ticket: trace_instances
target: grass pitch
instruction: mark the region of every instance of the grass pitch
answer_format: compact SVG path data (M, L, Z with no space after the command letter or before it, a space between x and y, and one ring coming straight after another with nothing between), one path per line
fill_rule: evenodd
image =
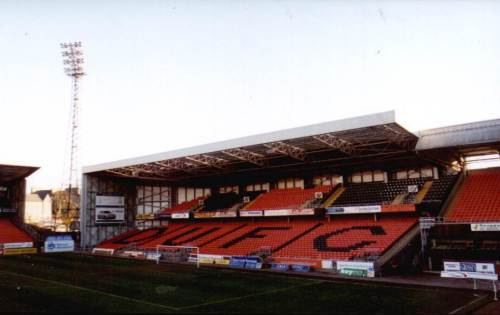
M248 272L234 270L203 268L197 269L191 266L168 264L157 265L151 262L72 254L8 256L0 257L0 311L75 312L155 312L178 313L311 313L376 314L388 313L409 314L425 314L448 313L477 298L468 291L390 286L378 284L352 283L293 277L276 274Z

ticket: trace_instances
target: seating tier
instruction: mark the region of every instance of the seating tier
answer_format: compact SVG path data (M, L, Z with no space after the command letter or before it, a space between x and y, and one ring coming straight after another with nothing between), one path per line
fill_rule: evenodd
M10 219L6 218L0 218L0 244L11 243L33 242L31 236L24 231L18 228Z
M465 180L461 189L457 195L447 216L447 220L466 221L500 221L500 169L475 171L468 175Z
M225 255L252 255L264 249L270 250L272 257L306 258L313 259L347 259L368 254L382 255L385 251L417 222L417 217L402 217L382 218L375 222L371 216L352 218L339 218L329 222L323 219L302 219L289 222L282 220L269 220L256 222L246 221L219 222L171 223L167 226L125 234L123 238L114 238L99 245L100 248L123 248L132 244L143 249L155 249L157 245L194 246L201 248L199 253Z

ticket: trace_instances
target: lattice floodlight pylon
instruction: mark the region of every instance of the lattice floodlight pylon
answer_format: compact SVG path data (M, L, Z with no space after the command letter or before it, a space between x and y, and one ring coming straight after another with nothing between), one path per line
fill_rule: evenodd
M156 245L156 261L158 265L161 262L195 262L199 269L200 264L199 259L199 247L191 246L186 246L164 245Z
M72 191L74 190L78 191L80 170L78 155L79 146L80 112L79 81L81 77L85 74L82 66L84 62L81 42L70 42L66 43L61 43L60 46L62 50L63 63L65 73L71 78L72 82L71 120L70 133L70 145L69 170L67 186L68 190L68 196L67 211L69 211L71 207L71 199Z

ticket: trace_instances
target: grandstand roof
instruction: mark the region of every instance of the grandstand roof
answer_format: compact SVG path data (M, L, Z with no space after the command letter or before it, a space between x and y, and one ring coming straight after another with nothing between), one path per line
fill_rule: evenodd
M256 170L279 168L309 164L320 164L339 165L348 160L399 155L414 151L417 137L396 123L394 111L385 112L328 122L245 137L151 155L84 167L82 173L104 173L111 176L158 179L174 181L234 172L250 172Z
M0 183L6 183L22 179L26 178L40 168L39 167L29 166L22 166L14 165L0 164Z
M450 162L453 160L458 160L460 156L497 153L500 151L500 118L494 120L490 120L463 124L432 129L421 131L419 134L419 139L416 146L416 150L423 152L427 151L426 155L432 155L437 158L446 162Z

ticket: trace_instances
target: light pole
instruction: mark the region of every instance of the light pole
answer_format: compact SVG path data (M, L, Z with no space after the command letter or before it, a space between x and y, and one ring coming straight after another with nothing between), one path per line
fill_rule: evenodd
M71 121L70 132L70 155L69 166L68 189L67 214L69 215L71 208L71 200L72 190L74 189L78 190L79 184L78 178L79 174L78 147L79 113L79 79L85 74L82 66L84 61L81 42L69 42L60 44L62 51L64 70L67 75L71 77L72 83Z

